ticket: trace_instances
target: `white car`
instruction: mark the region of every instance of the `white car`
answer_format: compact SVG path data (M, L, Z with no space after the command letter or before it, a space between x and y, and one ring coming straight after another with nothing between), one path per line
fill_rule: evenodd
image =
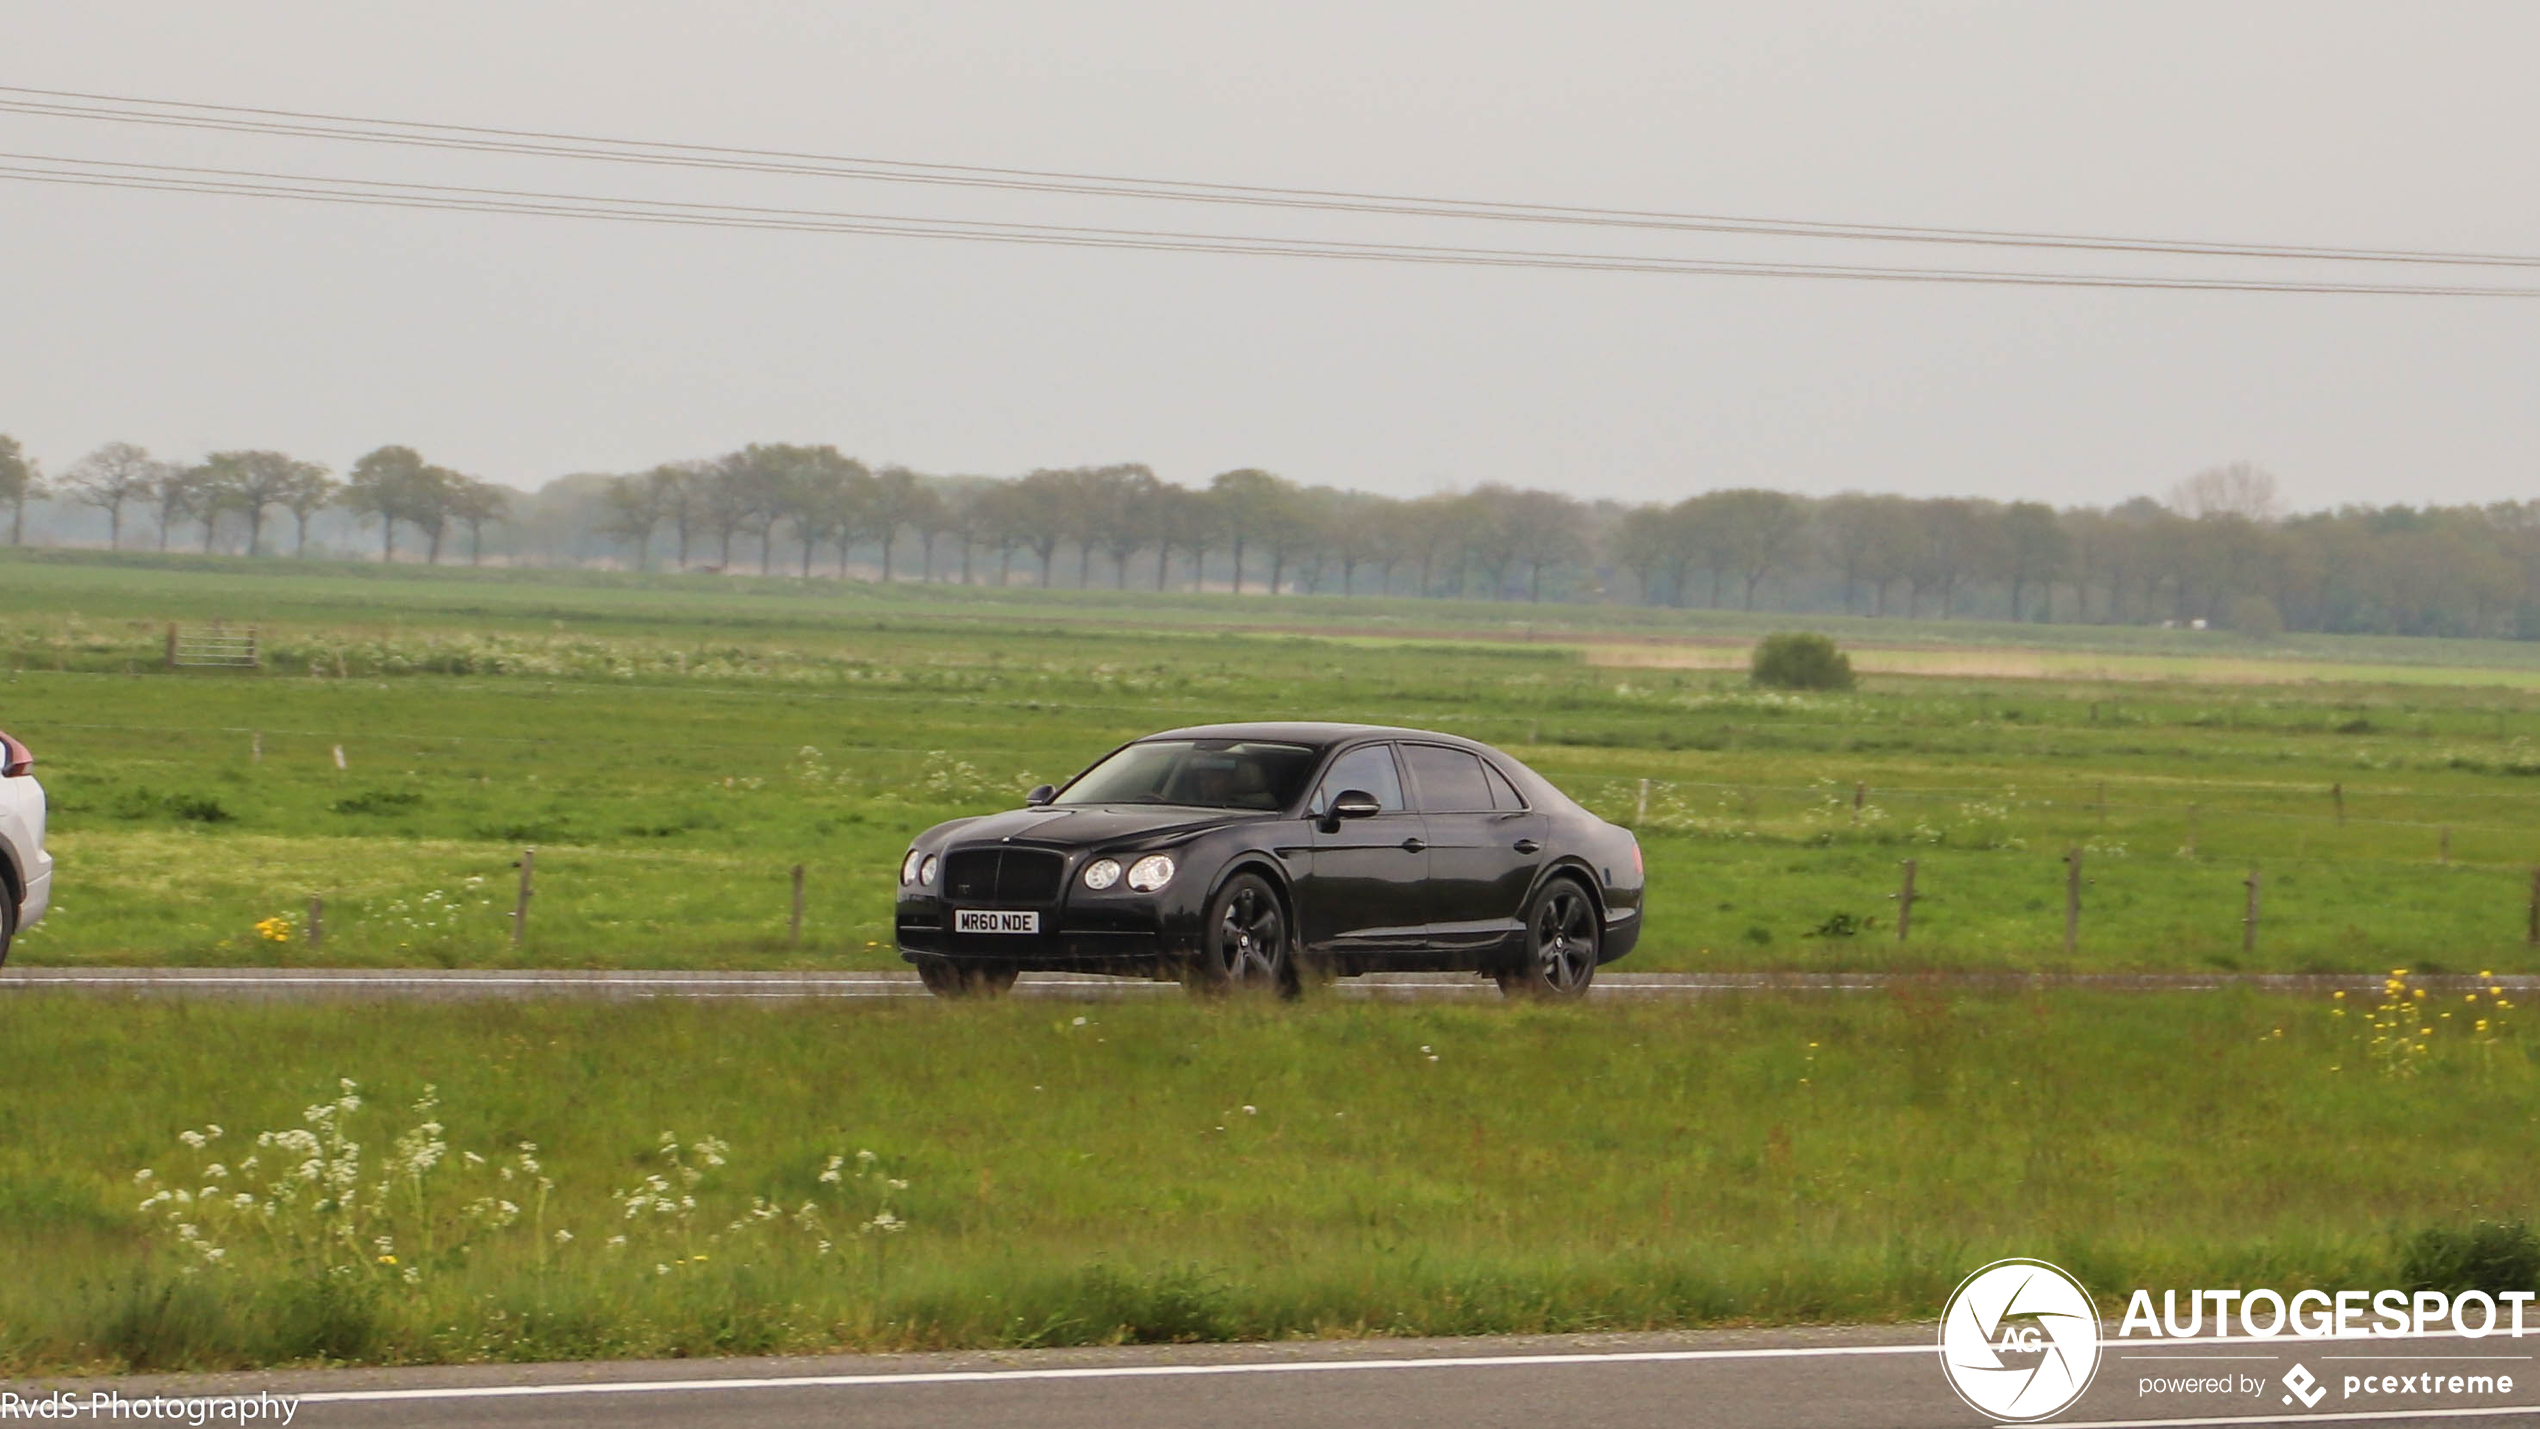
M17 932L41 919L49 904L53 861L44 846L47 809L45 791L33 774L34 755L21 741L0 732L0 881L7 885L0 893L0 962L4 962Z

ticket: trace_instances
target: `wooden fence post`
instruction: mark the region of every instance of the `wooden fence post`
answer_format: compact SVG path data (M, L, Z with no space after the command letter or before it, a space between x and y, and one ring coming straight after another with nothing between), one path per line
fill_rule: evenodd
M2068 865L2065 916L2064 951L2068 959L2076 953L2081 900L2083 855L2080 847L2073 847L2067 852L2066 861Z
M1641 777L1638 782L1634 827L1636 828L1645 823L1650 783L1649 778Z
M323 898L312 893L309 902L305 941L311 949L322 947L324 934L323 921Z
M1907 859L1902 862L1901 890L1894 896L1898 906L1896 921L1897 939L1901 944L1907 940L1910 924L1910 910L1916 896L1914 890L1917 860Z
M2345 807L2342 788L2342 782L2332 784L2332 797L2334 802L2336 823L2341 826L2345 825L2346 819Z
M534 848L525 849L519 863L520 876L511 941L515 949L522 945L525 934L526 921L533 892Z
M1851 823L1855 826L1859 826L1865 799L1865 782L1856 780L1852 801Z
M262 755L262 742L261 731L253 731L251 735L251 763L261 763Z
M2252 868L2245 880L2246 896L2243 943L2243 952L2253 952L2256 947L2260 913L2260 892L2261 882L2259 870Z
M165 641L165 667L170 670L177 669L178 633L178 625L171 621L166 628Z
M2440 839L2439 862L2448 865L2451 861L2451 829L2449 825L2441 826Z
M791 873L792 898L789 931L789 944L796 947L800 945L804 905L804 866L798 863L792 866Z

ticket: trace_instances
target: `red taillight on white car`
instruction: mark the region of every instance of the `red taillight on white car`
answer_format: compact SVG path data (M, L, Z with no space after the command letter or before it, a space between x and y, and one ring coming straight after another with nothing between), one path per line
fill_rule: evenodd
M35 767L35 756L25 744L14 737L0 731L0 777L20 777L30 775Z
M1635 875L1645 875L1642 851L1635 834L1632 840L1632 846Z

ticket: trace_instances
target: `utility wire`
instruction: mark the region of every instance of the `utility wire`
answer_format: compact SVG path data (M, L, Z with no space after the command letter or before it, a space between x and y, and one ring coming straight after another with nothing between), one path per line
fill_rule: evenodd
M115 189L206 194L375 207L490 213L695 227L908 237L1063 247L1335 259L1475 267L2029 287L2493 298L2540 298L2540 288L2313 280L2232 279L1758 262L1518 249L1495 249L910 217L383 181L29 155L0 155L0 179Z
M2248 258L2459 266L2540 267L2540 255L2284 244L1838 222L1482 200L1362 191L1282 187L857 157L352 116L0 85L0 113L386 145L928 185L1321 211L1763 236Z

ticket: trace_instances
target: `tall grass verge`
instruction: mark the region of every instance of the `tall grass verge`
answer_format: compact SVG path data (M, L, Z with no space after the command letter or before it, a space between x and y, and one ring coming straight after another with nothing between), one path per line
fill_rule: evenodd
M2540 1076L2518 1026L2438 1030L2400 1076L2368 1056L2369 1025L2318 1002L2251 995L1959 995L1940 989L1588 1008L1420 1006L791 1006L523 1004L458 1008L176 1004L16 995L0 1010L0 1368L165 1368L1595 1329L1925 1317L1969 1267L2008 1253L2053 1257L2094 1286L2399 1283L2426 1229L2531 1217L2528 1117Z

